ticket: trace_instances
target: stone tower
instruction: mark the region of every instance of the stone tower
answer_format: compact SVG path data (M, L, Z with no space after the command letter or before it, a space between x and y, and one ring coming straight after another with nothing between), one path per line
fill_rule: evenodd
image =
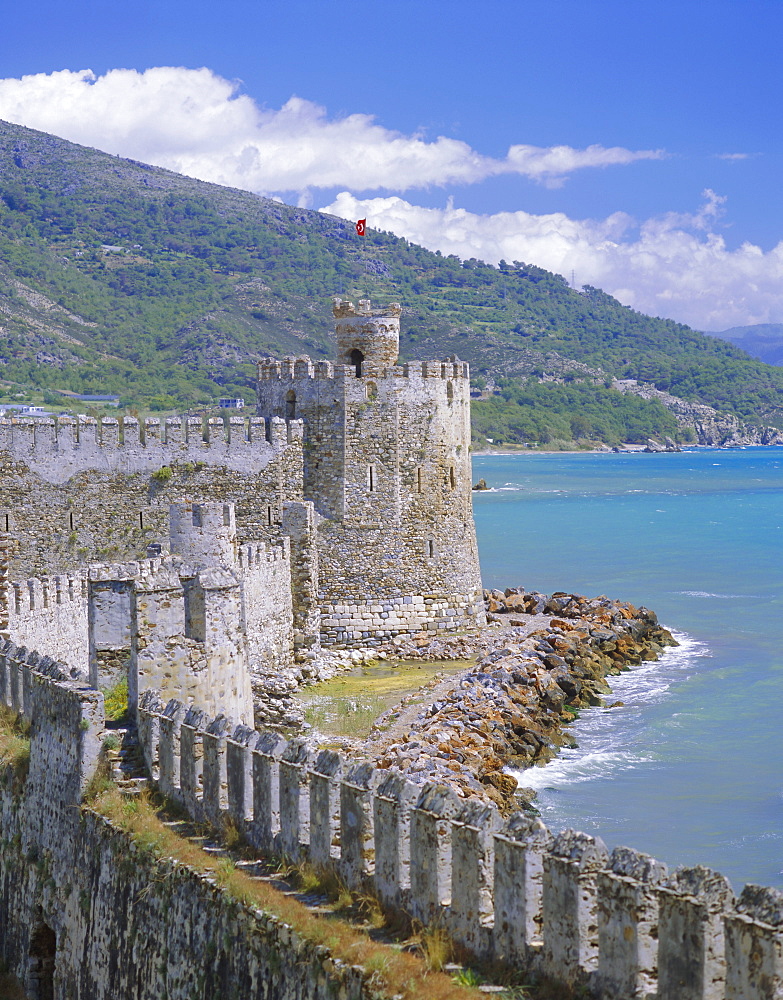
M483 621L481 585L471 499L469 366L457 360L397 364L400 305L373 311L368 300L361 300L358 307L337 297L334 301L338 363L313 362L307 357L262 362L259 367L258 415L304 420L304 497L315 505L322 640L327 643L361 643L409 632L451 630Z

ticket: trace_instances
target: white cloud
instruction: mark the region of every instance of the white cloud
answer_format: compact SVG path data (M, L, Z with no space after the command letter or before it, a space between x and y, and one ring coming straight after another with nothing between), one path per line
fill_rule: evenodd
M306 201L309 189L343 187L358 191L385 189L400 191L432 185L475 183L494 175L516 174L555 186L575 170L625 164L663 157L662 151L636 151L592 145L583 150L565 146L546 148L514 144L503 159L484 156L463 142L441 136L429 142L419 135L407 135L378 126L371 115L356 114L329 120L324 108L294 95L278 110L261 109L249 96L238 94L238 86L205 69L159 67L140 72L117 68L98 78L90 70L57 72L0 80L0 117L113 153L146 161L195 177L260 192L301 192Z
M519 211L482 216L449 206L444 210L422 208L398 197L358 200L357 193L384 190L397 193L434 185L475 184L495 175L515 174L555 188L576 170L624 165L665 156L663 152L591 145L583 149L512 144L504 158L486 157L464 142L440 136L432 140L389 130L362 113L330 119L324 108L294 95L279 109L262 108L230 82L205 69L159 67L140 72L118 68L98 77L87 69L0 80L0 118L204 179L311 206L318 189L347 189L326 209L351 220L367 215L370 225L391 230L435 250L492 261L520 259L577 278L578 283L600 286L636 308L714 330L747 323L780 321L783 316L783 244L767 253L748 243L732 251L715 231L723 199L708 190L703 206L694 214L668 214L639 224L621 212L602 220L574 220L561 213L538 216ZM738 160L754 154L723 153L723 159Z
M397 197L360 199L345 191L322 210L347 219L367 218L368 227L391 231L425 247L464 258L474 257L496 264L502 259L535 264L570 278L572 270L579 285L588 284L602 288L624 303L646 313L675 319L700 329L718 331L737 325L779 321L783 314L783 242L767 253L747 242L733 251L713 229L724 199L707 189L702 207L692 215L671 214L647 220L639 227L630 216L618 212L603 220L574 220L561 213L534 215L519 211L480 216L449 205L444 209L422 208Z

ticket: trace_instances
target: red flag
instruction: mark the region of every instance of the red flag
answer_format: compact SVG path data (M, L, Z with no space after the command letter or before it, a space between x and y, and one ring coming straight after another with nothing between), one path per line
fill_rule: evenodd
M357 221L355 225L357 235L361 236L365 235L366 222L366 218Z

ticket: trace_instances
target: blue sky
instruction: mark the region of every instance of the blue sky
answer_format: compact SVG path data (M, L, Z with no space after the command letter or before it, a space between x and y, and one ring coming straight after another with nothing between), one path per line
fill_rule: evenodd
M0 117L107 150L315 208L324 208L462 257L525 260L604 288L635 307L711 330L753 322L783 322L783 177L780 49L783 42L783 4L778 0L657 0L449 1L323 0L187 3L181 1L57 3L35 1L6 10L0 48Z

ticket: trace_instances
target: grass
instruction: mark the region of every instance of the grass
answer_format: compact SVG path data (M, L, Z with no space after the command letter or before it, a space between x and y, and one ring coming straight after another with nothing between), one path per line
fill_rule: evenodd
M128 684L127 677L123 677L112 687L103 691L104 695L104 705L105 717L107 721L120 722L124 722L129 718L128 709Z
M24 780L29 766L30 754L29 724L19 715L6 706L0 706L0 768L12 767L18 779Z
M422 661L394 663L383 661L372 665L358 667L348 673L310 687L297 700L304 705L306 720L319 731L330 735L363 738L368 736L375 720L387 710L399 704L402 698L416 692L433 679L436 673L453 674L470 665L468 661Z
M436 922L426 926L416 921L414 929L424 961L429 969L436 972L441 972L446 964L452 959L454 950L452 942L445 928ZM460 982L456 984L465 987L479 984Z
M336 916L323 917L310 911L303 903L279 891L267 882L252 878L233 858L217 857L178 832L164 821L179 818L169 810L163 800L147 793L125 798L116 787L109 786L94 798L92 807L124 831L150 861L163 857L171 857L197 871L212 878L233 898L249 907L266 911L289 925L301 936L314 944L326 946L334 956L348 963L362 965L371 976L374 987L403 1000L470 1000L481 996L478 990L454 983L449 976L434 970L434 954L428 959L375 940L367 932ZM316 873L304 870L301 877L312 886L322 888L324 883ZM339 903L342 892L335 883Z

